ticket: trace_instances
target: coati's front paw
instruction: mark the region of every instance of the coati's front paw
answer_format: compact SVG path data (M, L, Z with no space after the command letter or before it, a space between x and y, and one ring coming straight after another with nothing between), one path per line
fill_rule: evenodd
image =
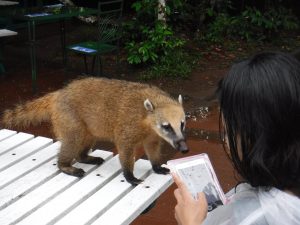
M144 180L138 179L135 177L134 176L131 172L125 172L123 173L125 178L127 182L134 186L136 186L142 182Z
M71 175L78 177L83 177L85 173L86 172L82 169L75 168L77 169L73 171L75 172L72 174Z
M78 162L83 163L89 164L100 165L104 162L104 161L105 160L100 157L87 156L84 158L82 158L78 160Z
M65 173L69 175L71 175L77 177L83 177L85 173L86 172L82 169L73 167L60 167L60 170Z
M155 173L160 174L165 174L163 175L168 174L170 173L170 170L168 168L162 167L159 165L153 165L152 167Z
M130 179L126 179L128 183L132 184L130 185L136 186L142 182L144 180L138 179L134 177L135 178Z

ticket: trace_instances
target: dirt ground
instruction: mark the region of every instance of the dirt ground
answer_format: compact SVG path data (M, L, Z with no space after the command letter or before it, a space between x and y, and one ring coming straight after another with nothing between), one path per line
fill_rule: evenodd
M218 134L218 108L214 93L218 80L225 74L228 69L229 62L233 59L232 55L221 54L205 53L197 66L193 71L189 79L185 80L156 80L148 82L158 86L162 89L170 93L174 97L181 93L184 98L184 105L187 115L187 138L190 151L188 155L193 155L205 152L209 155L215 169L221 185L225 192L234 186L237 182L236 176L228 159L223 150ZM0 79L0 111L11 107L18 103L26 101L62 87L73 79L83 76L84 68L83 60L77 56L70 56L70 67L67 73L63 67L61 54L59 24L50 24L37 27L38 93L34 94L31 89L31 74L29 53L26 30L20 30L18 36L6 39L3 52L4 56L6 71L5 76ZM138 224L175 225L174 212L175 200L173 194L174 184L157 200L155 207L146 214L139 217L132 224ZM137 80L137 70L126 63L123 57L120 71L116 71L115 66L114 57L108 56L105 61L104 72L105 77L128 80ZM15 130L24 131L39 136L44 136L54 138L49 124L42 124L38 126ZM67 42L69 43L79 37L80 28L75 25L71 20L67 25ZM166 145L163 149L173 158L184 157ZM99 143L99 148L115 151L114 146L109 143Z

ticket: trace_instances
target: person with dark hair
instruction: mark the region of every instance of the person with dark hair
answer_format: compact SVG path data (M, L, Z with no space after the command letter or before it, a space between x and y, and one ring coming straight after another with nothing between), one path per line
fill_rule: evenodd
M279 52L263 52L255 55L248 59L234 64L226 75L219 83L217 94L220 106L220 124L225 135L224 142L224 147L233 163L236 170L243 178L243 182L227 194L229 200L228 204L220 206L208 214L206 200L203 193L199 193L198 200L194 200L189 193L185 185L177 176L173 174L174 180L178 187L174 192L177 203L175 207L175 217L180 225L220 224L225 225L233 224L280 225L300 225L300 62L291 54Z

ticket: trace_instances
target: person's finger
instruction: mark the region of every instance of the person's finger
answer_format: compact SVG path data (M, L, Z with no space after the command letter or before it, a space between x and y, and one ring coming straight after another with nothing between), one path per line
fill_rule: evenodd
M177 186L179 186L177 185L181 183L181 179L179 177L175 172L171 172L171 174L173 178L173 179Z
M198 195L198 200L200 201L207 202L206 197L204 192L200 192L196 195Z
M174 214L175 220L177 221L177 225L181 225L181 223L178 214L177 216L178 212L179 209L177 208L180 206L176 205L175 207Z
M174 191L174 195L177 201L177 202L181 202L182 200L182 196L179 189L175 189Z
M207 212L208 205L206 197L204 192L200 192L197 194L199 207L204 208L205 208Z
M181 225L179 218L177 214L178 214L178 205L176 205L174 210L174 214L175 220L176 220L178 225Z
M183 190L187 190L187 187L186 186L179 176L175 173L171 173L173 177L174 181L178 187L178 188Z
M182 198L186 198L189 199L193 198L188 188L185 184L180 178L177 174L173 173L172 174L174 181L178 187L179 190L182 197Z

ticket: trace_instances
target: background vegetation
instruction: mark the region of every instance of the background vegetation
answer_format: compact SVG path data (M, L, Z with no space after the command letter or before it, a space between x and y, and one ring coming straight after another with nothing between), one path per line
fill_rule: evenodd
M125 7L124 12L125 22L124 20L123 46L127 55L127 61L135 67L144 68L141 78L146 79L166 77L187 78L198 60L206 52L214 50L221 51L231 51L235 53L239 49L260 49L267 46L276 46L289 51L300 47L299 42L300 33L299 30L300 0L166 0L166 6L163 11L166 15L166 22L157 21L158 7L158 0L124 0ZM97 7L97 0L83 1L85 0L73 0L76 5L91 7Z
M167 17L167 22L163 23L157 20L157 0L139 0L137 1L127 1L127 11L131 15L124 24L124 45L128 54L128 62L133 65L147 67L146 71L140 77L144 79L150 79L156 77L178 77L187 78L198 58L201 57L201 52L198 47L202 48L205 47L210 48L217 45L219 49L224 48L233 50L241 47L262 45L273 43L280 46L288 44L296 47L297 43L291 43L287 36L299 35L299 0L264 0L258 1L242 0L178 0L166 1L167 4L165 10ZM192 42L193 49L190 47Z

